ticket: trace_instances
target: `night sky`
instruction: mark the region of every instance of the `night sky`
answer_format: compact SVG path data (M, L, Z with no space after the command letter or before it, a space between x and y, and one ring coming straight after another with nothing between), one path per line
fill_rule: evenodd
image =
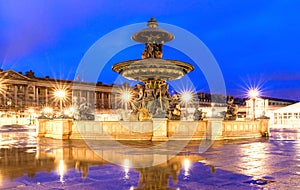
M300 0L246 0L242 1L232 0L199 0L177 1L168 0L162 1L140 1L136 0L120 1L48 0L26 0L22 1L12 0L0 0L0 61L2 69L6 70L11 69L24 72L32 69L37 76L43 77L48 76L56 78L73 80L76 76L76 71L82 59L90 47L103 36L121 27L137 23L147 22L151 17L155 17L159 22L174 25L190 32L202 41L212 53L222 72L225 82L227 94L237 96L245 96L247 89L251 87L259 87L263 96L267 96L286 99L300 100L300 50L299 46L300 38ZM114 83L117 75L111 71L111 66L115 63L129 59L139 59L144 47L140 45L136 45L119 52L106 63L98 63L103 65L104 69L98 79L104 83ZM201 70L197 67L189 76L194 82L197 90L209 91L206 80ZM166 45L163 58L187 61L194 65L196 64L185 54ZM194 49L195 53L199 50Z

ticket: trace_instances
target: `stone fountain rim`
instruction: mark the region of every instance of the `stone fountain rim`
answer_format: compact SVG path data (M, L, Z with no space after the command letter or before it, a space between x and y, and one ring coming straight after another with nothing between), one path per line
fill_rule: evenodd
M165 66L169 65L176 66L183 68L187 71L185 72L188 73L194 70L194 66L188 63L182 61L166 59L150 58L146 58L148 59L139 59L124 61L113 65L112 70L116 72L120 73L127 68L135 64L144 64L145 67L149 66L149 63L144 63L142 62L150 61L153 63L160 64L161 66Z

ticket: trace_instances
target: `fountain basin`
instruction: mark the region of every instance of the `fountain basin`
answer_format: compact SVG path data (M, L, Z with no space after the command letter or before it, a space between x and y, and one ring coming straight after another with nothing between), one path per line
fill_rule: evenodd
M126 78L132 80L142 81L151 80L155 79L165 81L178 79L190 72L195 68L190 64L185 62L174 60L168 60L152 58L142 59L126 61L115 64L112 69L113 71L117 72Z
M39 119L37 131L39 137L48 137L56 139L79 139L102 140L148 140L157 141L180 140L201 140L205 139L214 140L237 139L246 138L255 138L264 136L269 133L268 119L263 119L251 121L225 121L221 118L212 118L202 121L184 121L168 120L164 118L156 118L151 121L75 121L66 119L58 120L47 120Z

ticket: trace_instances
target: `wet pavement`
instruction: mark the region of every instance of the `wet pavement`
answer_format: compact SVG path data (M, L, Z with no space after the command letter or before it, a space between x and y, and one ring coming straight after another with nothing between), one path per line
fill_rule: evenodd
M99 189L103 190L166 189L182 190L187 189L193 190L198 189L300 189L300 130L271 130L271 137L245 140L217 141L208 149L203 149L203 141L191 141L178 155L176 150L183 141L176 141L176 143L154 143L146 141L142 142L135 141L127 142L117 142L123 146L118 146L115 142L107 141L57 140L44 138L40 139L35 138L35 133L22 131L6 132L0 132L0 189Z

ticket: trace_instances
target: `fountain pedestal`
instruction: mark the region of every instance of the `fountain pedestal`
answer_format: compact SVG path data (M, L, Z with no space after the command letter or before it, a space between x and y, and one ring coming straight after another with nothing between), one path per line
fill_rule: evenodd
M46 133L46 125L48 120L49 122L49 119L38 119L37 122L38 120L37 124L38 128L37 126L37 132L36 130L37 134L37 137L44 137Z
M40 121L39 119L38 132L38 136L41 137L48 137L56 139L69 139L69 137L72 131L72 124L73 120L71 119L55 119L53 120L48 120Z
M167 122L167 118L152 118L153 126L153 132L152 141L166 141L168 140L167 133L167 127L168 123Z
M222 132L222 126L223 118L209 118L208 121L207 128L207 132L206 139L211 140L219 140L223 139Z

